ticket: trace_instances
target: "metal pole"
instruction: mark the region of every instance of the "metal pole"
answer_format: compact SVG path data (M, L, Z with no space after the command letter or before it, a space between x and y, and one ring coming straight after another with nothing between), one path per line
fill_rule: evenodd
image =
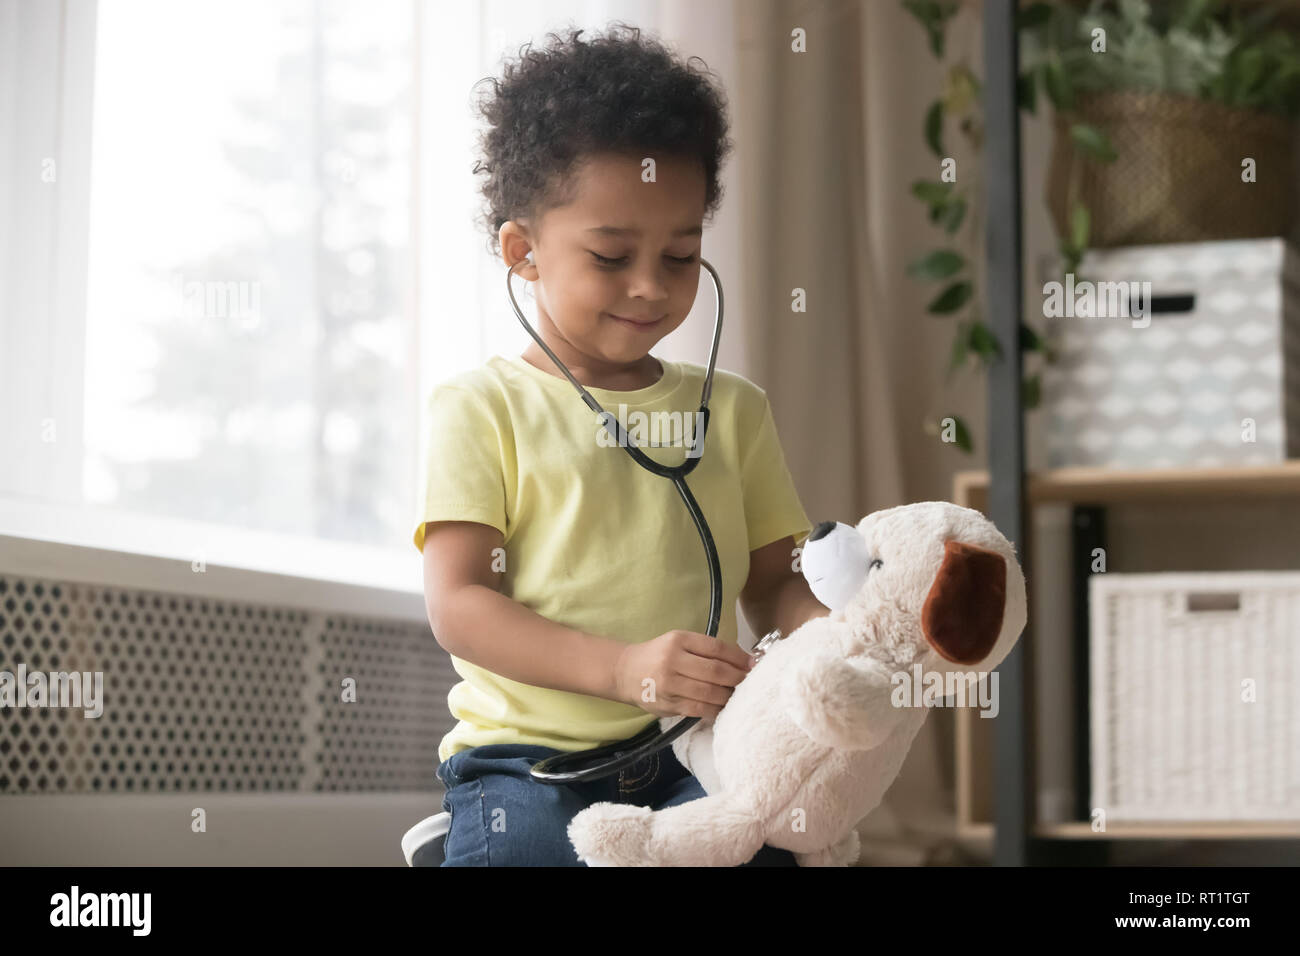
M988 310L990 328L1002 346L1002 357L991 364L988 381L990 517L1008 539L1018 544L1018 558L1026 572L1030 566L1025 501L1023 417L1022 413L1020 327L1023 313L1022 284L1021 189L1019 112L1017 92L1018 54L1015 0L985 0L983 7L987 193L986 225ZM994 741L994 865L1022 866L1034 863L1032 826L1034 785L1031 629L1027 629L1015 649L1000 666L1001 700Z

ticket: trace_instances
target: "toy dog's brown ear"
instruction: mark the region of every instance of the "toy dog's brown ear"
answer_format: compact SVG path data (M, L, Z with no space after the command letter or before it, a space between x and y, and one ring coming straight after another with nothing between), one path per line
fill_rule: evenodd
M996 552L955 540L947 540L943 562L929 592L922 611L922 628L927 640L941 657L958 664L974 664L986 658L999 637L1005 606L1007 568L1004 557Z

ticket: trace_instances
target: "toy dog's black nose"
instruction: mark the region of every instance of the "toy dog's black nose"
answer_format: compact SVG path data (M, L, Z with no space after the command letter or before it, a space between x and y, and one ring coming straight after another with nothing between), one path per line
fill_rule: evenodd
M808 540L813 541L818 540L825 536L833 530L836 524L834 521L825 521L817 524L810 533Z

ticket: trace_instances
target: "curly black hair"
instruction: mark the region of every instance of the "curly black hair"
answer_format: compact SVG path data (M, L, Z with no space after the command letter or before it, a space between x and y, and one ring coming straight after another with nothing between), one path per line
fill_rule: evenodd
M533 51L531 42L522 45L518 61L506 63L501 80L489 76L474 85L490 81L493 91L478 102L478 111L490 125L478 139L482 155L471 171L488 175L481 187L488 208L480 219L489 234L488 249L495 256L500 254L499 229L509 219L538 218L549 208L571 201L574 170L592 153L613 153L638 156L657 155L700 159L706 175L706 221L716 210L723 195L718 172L733 143L728 137L725 94L709 80L710 72L693 67L696 56L682 63L659 39L643 38L640 29L617 21L603 34L583 41L584 30L569 26L566 37L552 31L547 48Z

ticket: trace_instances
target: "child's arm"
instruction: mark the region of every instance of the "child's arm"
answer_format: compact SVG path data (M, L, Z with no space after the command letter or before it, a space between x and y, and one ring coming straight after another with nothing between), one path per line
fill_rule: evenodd
M521 683L622 701L616 679L618 659L627 644L555 623L499 592L502 574L493 569L493 549L504 547L501 530L475 521L428 522L423 549L427 616L438 644L451 654L507 678Z
M794 569L795 542L791 535L750 552L750 572L740 598L743 612L756 638L761 638L775 628L779 628L785 637L812 618L828 616L831 612L815 598L802 574Z

